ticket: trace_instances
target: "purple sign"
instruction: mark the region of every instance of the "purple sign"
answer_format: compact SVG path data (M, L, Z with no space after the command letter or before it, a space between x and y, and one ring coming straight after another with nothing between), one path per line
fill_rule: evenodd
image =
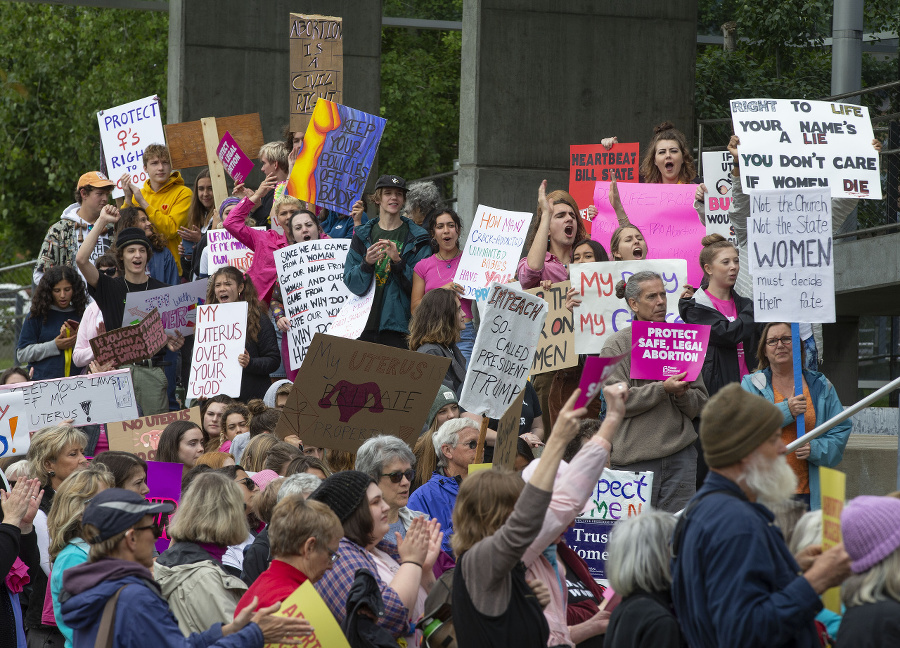
M612 372L615 367L625 356L621 355L609 357L598 357L590 356L586 360L579 384L581 392L575 404L575 409L588 406L600 392L604 382Z
M686 372L684 380L690 382L696 380L700 373L707 353L710 330L709 325L699 325L634 321L632 325L632 348L631 379L662 380Z
M180 500L182 472L184 467L181 463L171 463L152 461L147 461L147 483L150 490L146 498L153 502L170 502L175 504L176 511ZM167 526L173 513L168 514L158 514L156 521L164 532L156 542L156 550L161 553L168 548L170 542Z
M616 522L614 520L594 519L580 517L576 519L575 524L566 531L565 536L566 544L582 558L588 566L590 574L598 583L605 584L607 577L605 564L608 559L607 543Z
M253 169L255 164L252 161L241 149L227 130L225 134L222 138L217 149L217 156L221 161L225 169L236 183L242 183Z

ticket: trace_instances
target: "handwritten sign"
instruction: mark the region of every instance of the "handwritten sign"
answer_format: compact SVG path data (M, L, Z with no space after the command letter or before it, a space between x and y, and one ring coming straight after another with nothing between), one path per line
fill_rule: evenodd
M236 183L242 183L253 169L254 165L250 157L246 155L228 131L227 130L221 139L217 148L217 156L222 163L225 170L234 181Z
M734 163L733 157L729 151L722 152L703 152L702 157L702 164L704 181L709 191L705 195L705 203L706 235L716 233L721 235L737 246L738 242L730 220L730 214L732 203L732 197L733 177L731 173Z
M231 233L224 229L207 230L207 244L209 259L208 269L210 274L223 267L231 266L247 272L252 264L254 252L235 238ZM264 227L254 227L258 230L264 230Z
M155 461L160 434L167 425L176 421L191 421L201 427L201 419L199 406L174 412L170 412L123 421L107 423L106 432L110 449L132 453L146 461Z
M95 359L100 365L111 364L118 366L143 360L153 357L168 341L158 309L154 309L137 324L130 326L125 326L94 337L90 341Z
M530 374L534 375L571 367L578 364L578 355L575 351L574 336L574 321L573 314L565 306L566 295L571 285L568 280L551 285L550 290L546 291L541 287L524 291L548 302L548 314L543 327Z
M179 332L184 336L193 335L196 325L196 307L205 303L208 279L202 279L197 281L151 290L130 293L126 295L124 316L122 326L128 326L138 323L154 309L158 310L165 333L169 336Z
M606 380L625 356L621 355L618 356L591 356L586 358L584 368L579 383L580 394L574 405L575 409L588 406L600 393Z
M284 304L289 321L288 344L290 364L290 369L299 369L315 333L327 333L331 324L352 295L343 280L343 270L351 240L324 239L298 243L275 252L275 261Z
M465 298L484 300L488 295L488 287L492 282L507 283L513 280L522 249L526 239L533 215L526 212L515 212L479 205L454 280L458 284L465 288Z
M170 503L175 505L175 510L168 514L157 514L156 521L162 531L162 536L156 540L156 550L161 553L169 547L170 541L168 534L168 525L173 516L177 511L181 495L181 483L184 467L182 463L174 463L147 461L147 485L149 489L147 499L154 503Z
M575 200L581 211L581 217L586 218L588 205L593 204L593 195L596 181L609 182L614 177L620 182L639 182L639 143L617 143L607 150L602 144L584 145L570 145L569 193ZM589 226L590 221L584 223Z
M127 368L113 371L74 377L12 384L0 386L0 395L9 392L20 392L23 396L26 417L17 422L24 432L32 432L47 426L60 424L71 418L75 426L105 423L138 417L131 372Z
M822 550L826 551L842 542L841 523L841 513L843 509L846 495L846 476L843 472L820 466L819 471L821 498L822 522ZM840 587L835 587L826 591L823 595L823 601L828 609L838 614L841 614Z
M704 325L656 323L643 321L633 321L632 326L632 336L631 379L664 380L672 376L687 372L683 380L690 382L696 380L702 369L708 348L710 326Z
M30 446L30 436L25 428L25 420L26 414L23 393L16 391L5 391L0 393L0 457L11 456L20 456L25 457Z
M531 294L497 283L492 283L483 319L478 331L459 401L460 406L471 412L483 414L498 419L502 417L518 394L523 390L547 315L547 302Z
M166 144L162 123L159 99L155 96L150 96L98 112L97 117L100 131L101 143L108 173L116 184L112 194L113 198L125 196L120 179L127 171L131 176L131 182L140 187L148 177L143 167L143 152L151 144Z
M523 404L525 391L523 389L512 402L503 416L499 421L496 438L492 465L510 470L514 470Z
M307 648L351 648L342 630L331 611L316 590L311 581L307 580L284 601L279 610L272 616L307 619L314 630L312 635L303 638L302 645ZM267 643L264 648L295 648L296 644L285 644Z
M874 135L867 107L833 102L778 99L738 99L730 102L734 132L740 137L739 154L743 185L747 191L784 189L825 188L833 197L864 198L878 200L882 199L879 156L871 145Z
M351 214L353 204L361 198L386 122L383 118L320 98L316 103L313 115L306 130L303 143L287 183L287 194L345 215Z
M242 301L233 303L204 305L198 307L197 323L187 396L192 399L222 394L238 397L240 393L243 369L238 361L238 356L244 352L246 339L248 304Z
M341 103L343 99L343 36L342 21L341 17L296 14L292 13L290 17L290 30L289 34L290 50L290 131L305 133L318 98Z
M328 333L333 336L351 339L357 339L363 332L369 317L374 300L375 286L374 279L367 292L361 296L351 294L338 314L334 319Z
M803 190L757 191L750 196L751 212L748 227L748 253L754 288L754 317L757 322L788 322L821 323L835 322L834 261L832 231L831 199L827 189L807 189Z
M574 327L575 347L576 353L591 354L600 353L608 337L632 324L632 313L625 300L615 297L615 286L621 280L625 281L635 273L643 271L654 271L662 276L667 296L666 322L682 322L678 310L678 302L687 278L687 262L682 259L603 262L570 265L570 277L572 285L582 297L582 304L574 310Z

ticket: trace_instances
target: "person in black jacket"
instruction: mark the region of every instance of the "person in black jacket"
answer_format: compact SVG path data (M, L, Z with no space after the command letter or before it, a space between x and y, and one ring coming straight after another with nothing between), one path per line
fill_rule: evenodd
M42 500L43 492L39 479L19 479L11 491L2 493L0 500L2 507L2 523L0 523L0 577L2 581L0 588L0 628L4 629L5 639L0 644L13 646L25 644L25 638L18 595L22 587L21 577L22 563L17 561L19 555L30 571L40 571L40 558L33 521ZM8 580L10 572L15 570L20 577Z

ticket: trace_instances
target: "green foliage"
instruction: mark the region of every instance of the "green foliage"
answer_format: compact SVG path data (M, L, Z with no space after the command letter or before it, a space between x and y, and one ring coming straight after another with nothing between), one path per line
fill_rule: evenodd
M36 257L47 228L73 200L74 187L80 174L100 167L100 148L96 111L156 93L161 98L163 117L166 105L168 17L166 13L3 2L0 6L0 149L4 152L0 160L0 266Z

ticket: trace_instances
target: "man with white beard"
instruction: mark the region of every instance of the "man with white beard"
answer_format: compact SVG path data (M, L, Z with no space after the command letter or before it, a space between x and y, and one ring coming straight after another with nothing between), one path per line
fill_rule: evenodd
M767 505L790 499L796 487L796 478L785 458L786 447L781 439L782 412L767 400L744 391L736 382L718 391L701 413L700 436L709 472L703 485L683 512L673 537L672 594L676 615L691 648L715 648L729 646L748 646L817 648L821 646L813 619L823 606L819 596L827 589L838 585L850 574L850 560L842 544L823 553L818 546L793 557Z

